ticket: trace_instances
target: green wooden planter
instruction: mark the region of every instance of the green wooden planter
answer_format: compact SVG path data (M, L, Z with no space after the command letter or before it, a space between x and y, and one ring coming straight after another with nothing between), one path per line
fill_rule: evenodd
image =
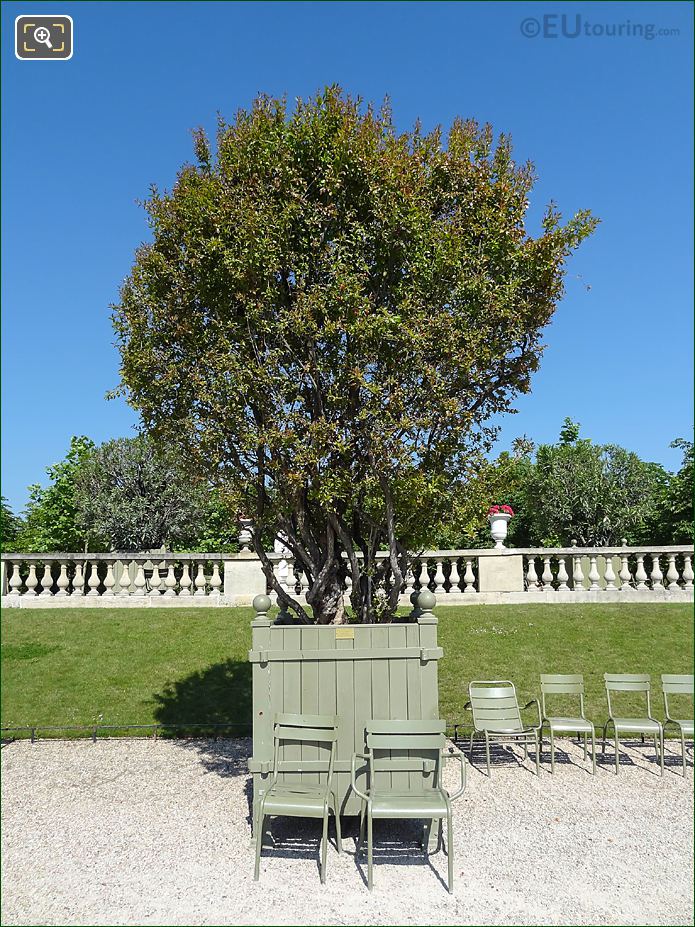
M359 802L350 787L350 766L353 753L365 749L365 726L369 719L438 719L438 661L444 652L437 645L437 620L431 610L435 597L427 592L419 606L429 605L413 623L312 626L274 625L266 615L271 601L265 596L257 596L253 603L257 613L252 625L252 648L248 655L252 664L253 704L253 753L248 766L253 775L254 803L266 788L272 763L274 714L279 713L337 715L339 727L334 778L342 814L359 814ZM287 782L318 783L317 769L325 769L325 748L318 744L287 745L280 767ZM409 760L403 759L402 768L392 772L394 786L409 787Z

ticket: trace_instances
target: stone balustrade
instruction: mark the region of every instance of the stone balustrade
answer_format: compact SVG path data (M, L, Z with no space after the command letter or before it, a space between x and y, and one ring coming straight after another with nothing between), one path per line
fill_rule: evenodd
M5 607L19 604L23 607L66 606L142 607L155 604L159 606L179 605L204 606L250 604L255 594L265 589L264 580L260 577L255 581L247 575L249 559L256 560L246 554L234 555L156 552L128 553L91 554L63 553L2 554L2 590Z
M664 591L679 593L693 589L693 548L677 546L632 547L625 545L617 547L597 548L582 548L574 547L557 549L543 548L524 551L524 574L526 591L530 593L560 593L572 591L607 592L653 592L658 594Z
M639 547L622 546L606 548L481 549L425 551L416 556L405 578L399 601L406 606L412 593L427 587L437 595L440 604L527 604L534 601L552 602L693 601L693 547L687 545ZM82 554L70 553L2 554L2 603L7 607L62 607L225 606L250 604L255 594L269 592L275 602L278 595L268 587L259 559L249 550L236 554L207 554L162 552ZM308 580L289 554L269 553L276 581L300 602L305 602ZM350 576L345 581L345 602L350 602Z

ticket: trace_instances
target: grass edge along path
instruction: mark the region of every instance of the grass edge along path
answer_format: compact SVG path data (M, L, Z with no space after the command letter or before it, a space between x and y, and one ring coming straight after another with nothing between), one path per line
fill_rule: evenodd
M233 723L248 727L251 716L251 668L248 662L252 610L247 608L190 609L4 609L2 616L2 723L5 727L141 724ZM518 606L437 606L439 641L445 652L439 664L440 715L452 726L471 717L463 709L470 679L510 679L516 683L520 703L538 694L540 672L579 672L585 674L587 715L599 726L606 718L603 672L648 672L652 677L654 714L664 717L659 674L693 672L693 616L690 604L530 605Z

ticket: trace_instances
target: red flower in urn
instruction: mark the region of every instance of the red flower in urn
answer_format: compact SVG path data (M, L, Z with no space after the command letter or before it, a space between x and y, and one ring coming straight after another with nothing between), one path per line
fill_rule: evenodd
M513 517L515 513L510 505L503 504L501 505L496 504L489 507L488 512L488 516L492 516L496 515L505 514Z

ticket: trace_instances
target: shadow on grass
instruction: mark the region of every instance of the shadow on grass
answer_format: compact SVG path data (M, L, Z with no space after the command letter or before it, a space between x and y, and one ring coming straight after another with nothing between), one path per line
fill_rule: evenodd
M181 679L167 684L162 692L153 694L155 720L162 725L161 736L195 735L196 737L247 736L252 732L251 664L230 659L195 672Z

